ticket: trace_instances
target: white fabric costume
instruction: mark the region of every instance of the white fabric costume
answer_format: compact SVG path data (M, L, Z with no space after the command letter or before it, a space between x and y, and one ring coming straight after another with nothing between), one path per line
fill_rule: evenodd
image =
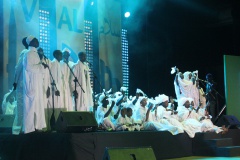
M178 112L179 120L182 124L184 129L189 136L189 137L193 138L197 132L202 132L202 124L198 121L200 120L200 116L195 113L197 112L192 111L184 106L185 102L188 101L188 98L181 98L179 101L179 105L181 105L182 106L178 106Z
M61 68L63 76L62 79L62 93L60 93L60 97L61 95L63 99L63 106L67 108L68 111L75 111L75 108L73 108L73 103L72 94L70 88L71 83L70 80L71 71L70 70L72 67L74 63L70 61L68 61L68 63L69 67L70 65L70 69L64 61L60 61Z
M44 110L44 104L42 95L43 91L43 79L42 75L44 72L44 68L41 63L39 56L35 47L33 47L29 46L29 51L24 55L23 62L23 75L24 93L23 91L24 104L23 117L24 115L23 122L23 132L26 133L32 132L36 129L40 130L46 127L45 117ZM28 37L29 39L34 39L30 37ZM30 43L31 40L28 42Z
M64 101L63 97L64 99L62 80L64 76L62 72L62 71L61 67L60 62L59 62L55 59L53 59L52 63L51 61L51 65L50 69L57 88L60 93L60 96L56 96L55 93L53 93L52 92L52 88L51 90L51 94L53 94L54 94L54 108L66 108L69 106L64 106L63 99ZM50 105L52 108L52 95L49 98ZM56 88L54 88L54 90L56 93Z
M22 128L23 122L23 60L24 54L29 50L25 49L20 53L20 55L18 61L18 62L15 67L15 75L14 82L17 83L16 94L16 99L17 103L16 108L16 112L13 124L12 131L13 134L19 134Z
M74 73L78 80L78 81L82 87L82 90L81 88L77 82L76 86L77 85L76 89L78 93L77 102L75 103L78 103L73 105L76 106L77 106L77 111L89 111L90 109L93 105L92 91L90 79L90 74L89 72L90 70L87 64L82 62L78 60L78 61L75 66L74 64L73 71ZM74 81L73 83L74 78L75 77L71 76L71 86L73 91L75 87L75 85ZM82 91L83 88L84 92Z

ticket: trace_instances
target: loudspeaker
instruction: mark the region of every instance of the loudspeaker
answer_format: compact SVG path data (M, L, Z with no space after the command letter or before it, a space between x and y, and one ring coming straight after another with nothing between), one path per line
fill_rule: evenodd
M156 158L153 149L151 147L147 147L131 148L110 148L106 147L104 155L103 160L156 160Z
M225 125L225 127L232 129L236 128L235 129L240 127L240 123L236 117L232 115L224 115L218 120L219 121L215 124L220 127L224 125Z
M16 115L0 115L0 133L12 133L12 129L13 123L15 116Z
M64 132L73 133L94 131L96 130L98 125L97 124L96 120L92 112L79 112L81 111L74 112L76 111L71 112L67 112L61 111L57 120L56 125L56 130L60 132Z

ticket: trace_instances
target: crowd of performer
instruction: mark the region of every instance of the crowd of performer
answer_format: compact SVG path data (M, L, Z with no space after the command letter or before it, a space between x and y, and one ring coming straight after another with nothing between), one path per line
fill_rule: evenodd
M90 111L94 113L99 127L98 129L109 131L136 131L145 130L168 131L173 135L186 132L190 137L194 137L195 133L200 132L210 132L223 133L228 130L224 127L219 127L214 125L212 121L215 117L210 107L215 108L211 103L211 99L206 98L207 96L199 85L198 72L186 72L182 74L175 66L171 73L176 75L174 81L176 100L164 94L159 94L154 98L150 98L140 89L136 89L136 96L126 96L127 87L121 87L119 91L115 92L102 90L103 92L93 96L90 80L90 70L86 60L87 58L85 52L78 52L79 60L75 63L69 60L71 53L69 49L60 50L56 50L52 53L54 58L51 62L44 54L44 50L39 45L38 39L32 36L24 37L22 41L25 48L21 53L17 64L15 70L13 89L5 95L2 105L3 114L15 114L12 132L13 134L28 133L42 130L47 127L45 115L46 108L56 109L59 108L65 111ZM211 95L211 86L208 82L208 95ZM212 117L208 112L212 112ZM213 76L208 74L209 78Z

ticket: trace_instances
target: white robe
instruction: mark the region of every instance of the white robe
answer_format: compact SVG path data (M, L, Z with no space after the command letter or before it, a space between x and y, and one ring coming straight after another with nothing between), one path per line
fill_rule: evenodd
M54 90L56 93L56 88L57 86L58 91L60 92L60 96L56 96L55 93L52 93L52 85L51 88L51 94L49 98L49 107L53 108L52 104L53 106L52 99L52 95L54 95L54 108L67 108L67 106L64 106L63 100L64 100L63 88L62 81L62 80L64 76L62 72L62 71L61 67L60 62L59 62L55 59L53 59L52 63L51 61L51 65L50 69L54 80L55 81L56 87L54 86ZM52 78L51 81L52 83Z
M171 111L167 111L166 108L165 108L162 106L158 106L157 111L157 113L160 119L165 119L173 126L177 128L177 133L184 133L184 129L182 124L178 121L178 118L176 118L176 115L171 115Z
M115 126L114 125L111 121L111 117L113 116L112 110L110 113L107 117L104 117L105 113L106 114L110 107L110 105L107 106L107 108L105 108L100 105L101 106L98 106L96 115L97 115L96 119L99 126L102 125L105 129L109 130L107 129L111 129L115 130Z
M210 119L206 116L205 116L206 114L206 108L200 108L198 112L198 115L202 117L206 117L205 118L205 119L199 122L203 124L202 125L203 132L214 132L218 133L223 131L221 127L216 126L212 123L211 119Z
M24 49L20 54L18 61L18 62L15 67L15 75L14 82L17 83L16 94L16 99L17 103L16 108L16 112L14 120L12 129L12 133L18 135L20 132L22 128L23 122L23 58L25 54L28 50L26 49Z
M36 129L40 130L46 127L46 124L44 110L43 91L43 78L42 74L44 73L44 68L41 63L39 56L35 47L29 47L29 51L24 55L23 62L23 82L24 86L23 97L24 101L23 114L23 132L26 133L32 132Z
M11 103L8 101L6 101L7 97L10 93L10 92L6 94L5 93L2 104L2 108L3 114L7 114L10 115L8 114L12 115L15 114L15 110L17 103L15 100Z
M83 63L80 61L79 60L73 68L73 71L78 80L79 84L80 82L81 87L80 87L78 83L76 85L76 89L78 93L78 98L77 96L76 104L73 105L76 106L78 112L79 111L89 111L90 109L93 105L92 91L89 72L90 70L87 64ZM75 87L74 78L75 77L71 76L71 85L73 91ZM84 92L82 91L83 88ZM81 88L82 87L82 89Z
M191 111L184 106L182 106L178 108L178 112L179 120L182 124L184 129L189 136L189 137L193 138L197 132L202 132L202 124L199 122L200 116L195 113L197 112Z
M60 61L61 68L63 76L62 79L62 87L63 91L62 95L59 95L63 97L63 107L64 105L67 109L67 111L75 111L75 107L74 109L73 106L72 91L70 89L71 82L70 81L70 75L72 74L70 70L70 67L72 70L72 65L73 67L74 63L70 61L68 62L69 68L67 65L64 61Z

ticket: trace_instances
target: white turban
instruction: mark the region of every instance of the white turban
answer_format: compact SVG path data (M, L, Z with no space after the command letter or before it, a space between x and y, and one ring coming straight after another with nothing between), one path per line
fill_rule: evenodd
M187 102L185 101L189 101L189 99L185 97L182 97L182 98L178 100L178 106L182 106Z
M164 102L169 100L169 97L164 94L160 95L161 97L161 101Z
M31 35L29 35L26 40L26 42L29 46L30 43L35 37Z
M65 51L69 53L70 55L71 51L67 48L64 48L62 51L63 54Z

